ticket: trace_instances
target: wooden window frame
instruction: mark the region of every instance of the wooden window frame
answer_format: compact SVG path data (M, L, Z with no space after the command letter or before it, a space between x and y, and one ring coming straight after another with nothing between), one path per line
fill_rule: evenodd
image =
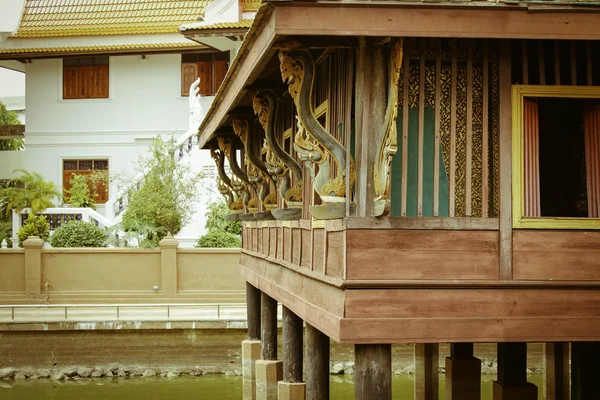
M95 161L101 161L106 162L107 166L106 171L110 171L110 158L94 157L92 158L65 158L61 160L61 175L63 178L62 185L62 192L69 189L64 185L69 182L65 182L65 171L69 171L74 174L79 171L104 171L104 169L96 169L94 165ZM92 170L85 170L79 169L79 164L83 161L88 161L92 162ZM65 162L77 162L77 170L65 170ZM106 199L104 202L94 203L97 205L102 205L107 203L110 198L110 192L109 183L107 183L106 188ZM87 174L81 174L85 176Z
M189 96L189 91L191 84L188 86L186 80L187 74L184 73L184 68L195 64L196 76L192 81L193 83L200 75L201 64L210 64L210 90L202 90L202 83L201 81L199 94L203 96L215 96L223 82L229 68L230 62L229 60L218 60L215 56L216 53L210 53L211 56L211 60L203 60L198 58L193 62L190 61L184 62L184 56L182 53L180 70L181 72L181 96L184 97ZM217 65L225 65L225 71L218 70ZM207 54L205 53L194 54L197 56Z
M600 229L600 218L562 217L525 217L525 177L524 108L525 98L531 97L542 98L600 99L600 86L556 86L534 85L512 85L512 184L513 228L526 229Z
M92 60L92 64L80 65L65 65L65 61L63 58L62 67L62 100L69 100L94 99L108 99L110 95L110 57L107 56L107 60L106 64L95 64L96 60ZM86 70L91 76L91 87L86 88L89 95L82 96L81 89L82 76ZM74 95L70 94L72 87L71 79L75 79L74 88ZM101 86L95 82L100 79L104 79L106 84ZM88 58L94 59L93 55L92 57L75 57L76 60ZM71 74L67 71L75 71L74 77L69 77Z

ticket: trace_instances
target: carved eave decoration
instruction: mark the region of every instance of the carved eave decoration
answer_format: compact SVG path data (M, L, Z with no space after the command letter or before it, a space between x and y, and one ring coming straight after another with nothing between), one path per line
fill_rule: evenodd
M231 157L235 154L235 148L230 139L225 137L217 137L219 149L225 158L226 157L229 163L232 175L230 179L230 186L232 190L238 194L238 201L241 200L242 204L248 207L252 199L253 195L251 188L252 187L245 172L239 167L235 156ZM221 167L224 175L225 174L224 165L218 165L220 174L221 174Z
M232 123L234 132L240 139L244 145L246 172L249 180L255 188L258 198L265 206L269 210L277 207L277 198L275 194L270 191L271 182L276 185L276 181L271 177L266 167L262 161L260 152L257 151L258 146L255 146L253 142L256 138L251 133L251 122L247 119L235 118ZM251 203L255 207L250 207L252 212L257 212L257 203Z
M219 193L221 193L225 199L230 213L234 214L242 212L243 207L242 196L238 194L234 194L231 178L226 173L224 164L225 156L225 152L216 145L210 147L211 156L216 164L218 176L217 181L217 186Z
M302 171L300 167L293 157L282 148L278 142L275 127L275 123L277 119L278 104L275 95L271 92L264 92L256 94L253 100L253 109L258 118L261 125L265 131L265 140L264 147L266 151L266 168L271 175L277 182L278 191L280 195L289 207L293 208L302 206ZM297 184L291 188L291 181L290 170L293 174Z
M352 189L355 174L353 159L346 160L346 150L343 145L324 128L320 124L315 115L312 100L312 93L315 76L315 64L310 52L303 50L296 50L288 52L279 51L280 67L283 81L288 84L288 90L294 101L297 110L298 128L294 141L294 147L302 160L314 164L319 164L318 174L313 179L313 186L322 199L324 203L345 203L346 191L346 179L350 180L350 189ZM337 175L332 179L329 175L329 161L330 157L337 166Z
M403 57L403 42L401 38L398 40L393 40L390 44L387 105L385 117L379 134L376 139L376 143L380 143L374 166L373 175L374 186L376 198L374 204L374 215L379 216L388 215L390 211L390 195L392 160L398 149L397 137L398 95L398 88Z

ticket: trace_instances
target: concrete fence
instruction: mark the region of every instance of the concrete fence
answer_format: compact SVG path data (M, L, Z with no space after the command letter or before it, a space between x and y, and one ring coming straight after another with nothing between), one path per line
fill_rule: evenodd
M31 236L24 244L24 249L0 249L0 304L78 304L171 303L245 303L245 284L243 279L236 274L240 249L190 249L178 248L178 241L171 237L163 239L158 249L106 248L43 248L43 241Z

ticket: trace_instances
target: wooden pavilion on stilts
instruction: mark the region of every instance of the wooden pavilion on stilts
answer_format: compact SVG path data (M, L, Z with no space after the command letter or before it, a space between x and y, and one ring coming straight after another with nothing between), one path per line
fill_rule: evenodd
M498 373L493 392L494 399L537 399L538 390L543 390L547 399L598 399L600 387L594 379L592 360L600 350L600 8L589 2L415 2L318 1L264 1L199 131L200 146L211 149L219 170L219 189L228 199L232 217L243 221L243 245L238 272L247 280L248 340L243 343L244 399L329 399L329 340L355 345L355 392L357 400L391 399L391 343L415 343L416 376L415 399L438 399L438 343L451 343L451 355L446 360L446 399L480 399L481 363L473 354L473 343L497 343ZM526 382L527 342L545 342L544 389ZM283 353L277 353L277 302L283 306Z

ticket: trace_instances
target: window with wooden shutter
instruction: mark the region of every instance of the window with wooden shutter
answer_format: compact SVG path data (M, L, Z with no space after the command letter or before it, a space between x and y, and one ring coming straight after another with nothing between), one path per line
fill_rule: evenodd
M524 152L524 162L525 166L524 173L525 197L525 216L530 217L541 217L540 193L539 156L539 135L538 112L538 107L537 103L531 100L525 99L524 102L523 126Z
M65 66L63 70L63 99L73 99L78 97L78 67L74 66Z
M513 85L513 119L514 123L512 140L513 150L512 190L513 200L513 227L529 229L600 229L600 87L588 86L572 86Z
M80 66L78 76L79 74L79 94L78 98L93 98L94 78L94 73L93 66Z
M600 104L587 104L585 108L584 117L585 144L586 166L587 199L588 209L588 217L593 218L598 218L600 213L600 120Z
M91 159L82 159L80 160L63 160L63 183L64 201L68 203L69 197L67 191L71 189L71 184L70 182L74 175L81 175L86 177L91 197L96 204L103 204L107 202L109 198L108 185L108 160L104 159L95 160Z
M97 56L95 57L73 58L65 58L63 61L63 99L103 98L109 98L109 68L107 56Z
M190 86L196 79L200 78L199 90L199 94L206 96L211 96L216 94L225 77L227 72L229 59L230 59L229 52L222 52L220 53L203 53L183 54L181 58L181 96L188 96Z
M181 84L181 90L182 96L188 96L191 84L198 78L198 67L196 62L191 63L182 63Z
M93 98L109 98L109 69L108 65L99 65L93 67L94 75L94 83Z
M199 89L200 89L199 94L204 95L213 95L212 80L212 62L198 62L198 77L200 78L200 82Z
M227 62L225 61L215 61L214 64L214 92L216 93L221 85L224 79L227 72Z

